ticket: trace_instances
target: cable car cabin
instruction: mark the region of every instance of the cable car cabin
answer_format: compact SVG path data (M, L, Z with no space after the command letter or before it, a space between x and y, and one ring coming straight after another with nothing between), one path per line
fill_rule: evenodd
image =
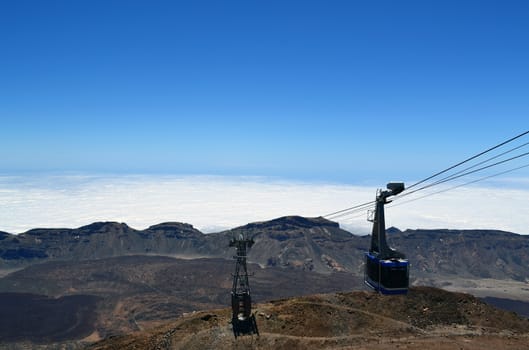
M383 294L403 294L407 293L409 284L409 263L404 254L389 247L386 240L384 209L384 205L390 202L386 198L396 195L404 190L404 183L389 183L385 191L380 190L377 192L375 214L373 221L373 227L371 239L371 246L369 250L365 255L366 259L365 264L364 281L366 285Z
M407 259L398 258L386 259L381 260L373 254L368 252L366 254L364 283L376 291L385 294L407 294L409 283L409 263Z

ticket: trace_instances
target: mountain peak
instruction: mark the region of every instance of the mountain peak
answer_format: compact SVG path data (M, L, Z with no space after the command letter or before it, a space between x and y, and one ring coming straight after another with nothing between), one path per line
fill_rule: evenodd
M113 232L111 233L128 231L132 230L127 224L110 221L106 222L95 222L91 224L83 226L78 229L83 233L89 233L87 234L96 233L102 233Z
M177 222L164 222L162 223L150 226L147 230L166 230L171 229L169 230L179 229L196 230L193 226L193 225L185 223Z
M392 226L387 229L386 228L386 233L388 234L392 234L401 233L402 231L396 227Z
M259 228L271 228L283 230L291 229L296 228L304 228L323 227L321 226L329 227L333 227L338 228L339 224L326 219L322 217L315 217L311 218L299 216L286 216L268 221L251 223L243 227L248 229Z

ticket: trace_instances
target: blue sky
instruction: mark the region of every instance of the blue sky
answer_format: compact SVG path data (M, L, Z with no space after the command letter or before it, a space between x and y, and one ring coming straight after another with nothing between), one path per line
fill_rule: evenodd
M35 227L75 227L101 220L123 221L141 229L163 221L184 221L210 232L285 215L319 216L373 199L377 188L394 179L410 184L529 129L529 1L66 1L0 1L0 229L16 233ZM483 182L427 198L388 211L388 224L404 228L495 228L528 234L529 167ZM526 164L528 156L475 176L419 193L416 197ZM356 233L370 232L364 213L340 218L340 224ZM526 146L507 156L528 152ZM529 142L528 135L511 146Z
M422 178L465 157L527 129L529 110L529 2L523 1L71 1L1 1L0 5L0 121L0 173L47 172L136 173L247 175L350 183Z

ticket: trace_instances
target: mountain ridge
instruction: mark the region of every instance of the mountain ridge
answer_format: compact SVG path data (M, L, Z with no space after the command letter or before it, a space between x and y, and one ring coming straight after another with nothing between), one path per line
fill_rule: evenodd
M0 267L5 274L0 279L0 293L21 293L20 300L24 300L24 293L30 293L35 297L27 297L29 303L39 297L45 305L62 304L72 319L78 316L81 327L67 337L70 344L89 334L90 339L106 338L160 325L185 313L228 306L232 281L234 248L228 245L229 239L242 233L254 239L255 243L248 252L248 269L251 274L252 300L260 302L315 293L323 293L362 289L364 253L369 247L371 236L357 236L340 228L338 224L325 219L288 216L268 221L252 223L221 232L205 234L186 223L168 222L153 225L144 230L137 230L119 222L97 222L74 229L34 229L19 235L6 235L0 242ZM406 253L411 263L410 281L413 289L418 285L440 286L457 290L464 284L470 292L478 288L499 305L525 307L529 298L523 294L529 280L528 237L496 230L403 230L388 228L389 244ZM287 333L271 337L281 338L287 349L289 339L301 340L300 346L320 342L338 342L342 339L300 339L300 335ZM295 317L306 317L307 312L320 309L320 303L306 309L298 304L294 309L302 312ZM80 312L93 301L97 303L96 314ZM510 289L511 294L496 293L488 287L491 283L502 291ZM519 297L519 304L510 303L506 298L514 295ZM433 309L429 306L420 305L419 314ZM10 313L0 317L7 322L15 317ZM20 322L24 322L25 312L18 310ZM433 314L432 319L443 316L441 310ZM330 316L343 311L339 308L332 311ZM276 325L290 327L282 321ZM63 298L77 295L79 299ZM54 334L56 328L51 327L50 334ZM35 342L47 342L43 337Z
M206 234L186 223L168 222L153 225L144 230L137 230L124 223L112 222L97 222L74 229L33 229L18 235L8 234L0 235L0 269L18 268L46 261L65 260L87 260L130 255L152 255L183 256L231 259L234 252L228 246L229 239L242 233L254 239L255 243L249 253L248 260L264 267L282 267L326 273L344 271L357 274L362 274L364 253L369 248L370 236L359 236L340 228L338 223L321 218L307 218L296 216L286 216L272 220L252 223L224 231ZM388 243L407 254L413 266L412 277L422 278L433 274L438 275L502 279L508 278L518 281L529 281L529 236L498 230L458 230L448 229L430 230L420 229L403 231L392 227L388 229Z

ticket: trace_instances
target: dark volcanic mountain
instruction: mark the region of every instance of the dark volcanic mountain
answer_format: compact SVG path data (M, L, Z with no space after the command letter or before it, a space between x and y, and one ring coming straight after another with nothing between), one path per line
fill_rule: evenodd
M8 305L0 311L0 324L19 324L0 333L0 342L11 342L11 349L26 349L25 341L31 341L33 346L55 342L56 348L82 348L85 344L80 339L90 342L113 335L151 328L188 312L229 306L235 250L227 245L232 237L244 234L256 240L248 256L253 301L262 302L279 298L317 293L361 289L363 282L363 255L370 243L370 236L356 236L340 228L338 224L324 219L289 216L269 221L253 223L219 233L205 234L184 223L165 223L152 226L145 230L136 230L122 223L100 222L74 229L35 229L19 235L0 233L0 297ZM442 285L447 287L484 281L503 292L509 289L508 283L516 283L510 295L486 293L496 305L513 305L520 310L529 298L522 296L529 280L529 237L501 231L471 230L399 230L391 227L388 231L389 244L407 254L411 263L411 277L414 284ZM66 332L57 315L62 315L76 325ZM31 326L41 321L47 325L31 334ZM32 323L27 321L27 305L31 305ZM521 303L513 304L505 298L517 299ZM284 340L293 339L293 334L287 333ZM57 313L50 316L50 307Z
M243 232L256 241L250 255L250 260L264 266L271 266L290 267L305 270L321 272L329 272L333 271L342 272L346 271L353 272L358 272L361 264L363 253L367 247L363 239L339 228L339 224L320 218L285 217L265 222L253 223L229 231L228 235L237 235Z
M229 238L243 233L253 237L255 243L249 254L249 260L263 267L280 267L324 273L337 272L347 272L361 274L363 270L363 253L368 249L370 236L357 236L339 228L337 223L320 218L307 218L291 216L264 222L253 223L220 233L204 234L187 224L179 223L165 223L152 226L145 230L136 230L122 223L108 222L96 223L76 229L35 229L19 235L0 234L0 268L16 268L46 261L69 260L87 260L132 255L161 255L190 258L202 257L231 259L234 250L228 247ZM483 230L407 230L402 232L393 228L388 231L388 238L391 245L407 254L412 265L412 278L445 275L457 275L461 277L509 279L524 281L529 278L529 237L501 231Z
M145 230L140 231L132 228L123 223L109 222L98 222L75 229L34 229L18 235L6 235L0 242L0 262L3 267L16 267L51 260L87 260L119 256L143 254L170 255L180 254L178 255L206 256L211 257L218 256L221 249L211 248L209 243L214 236L208 236L195 229L191 225L180 223L165 223L152 226Z
M525 281L529 279L529 236L494 230L408 230L390 236L393 243L409 255L410 260L417 275L433 274L456 275L463 277L472 277L502 279L508 278L520 281Z

